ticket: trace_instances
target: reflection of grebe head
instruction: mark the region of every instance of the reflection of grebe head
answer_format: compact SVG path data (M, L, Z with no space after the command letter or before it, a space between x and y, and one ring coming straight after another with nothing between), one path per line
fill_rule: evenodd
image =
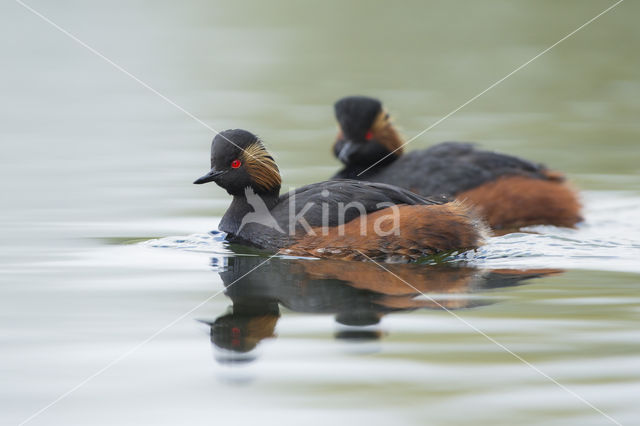
M235 352L244 353L253 350L264 338L274 337L275 326L279 318L279 314L267 314L258 316L254 316L238 314L227 314L216 319L214 323L210 324L211 328L211 340L213 344L220 348L230 350Z

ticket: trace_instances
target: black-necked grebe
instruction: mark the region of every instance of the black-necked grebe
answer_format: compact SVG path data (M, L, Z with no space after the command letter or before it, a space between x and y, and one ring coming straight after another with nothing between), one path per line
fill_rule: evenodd
M394 127L389 116L379 100L362 96L349 96L341 99L335 103L335 113L340 129L333 149L335 156L346 166L332 179L355 179L373 182L380 182L398 186L426 196L443 194L467 202L476 208L478 212L494 229L511 228L537 224L546 224L571 227L582 220L577 194L564 181L563 174L549 170L543 165L534 163L512 156L479 149L471 143L443 142L424 150L413 151L403 155L403 140Z
M487 232L483 222L461 203L424 197L401 188L385 184L350 180L327 181L304 186L280 196L281 178L277 165L258 137L248 131L236 129L222 132L213 139L211 150L211 171L193 183L199 184L214 181L233 196L233 201L220 222L219 229L226 232L229 241L251 245L274 252L293 255L358 259L372 258L383 260L395 259L402 260L412 259L445 251L471 249L480 246Z

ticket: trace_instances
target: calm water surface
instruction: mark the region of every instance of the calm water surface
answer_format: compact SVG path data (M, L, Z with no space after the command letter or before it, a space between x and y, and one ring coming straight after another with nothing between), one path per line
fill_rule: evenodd
M413 289L368 263L275 258L243 277L267 258L225 244L220 234L211 233L230 200L222 188L190 184L208 168L208 148L214 133L13 1L2 3L0 93L2 224L0 307L0 423L80 425L143 424L272 424L595 425L614 424L581 398L624 425L640 424L640 223L640 79L638 4L628 0L413 142L415 150L443 140L473 140L490 149L507 151L563 169L583 194L586 222L575 230L540 227L491 239L486 247L438 265L390 265ZM286 188L325 179L339 167L328 150L335 131L330 105L344 94L362 93L382 98L406 136L410 138L612 4L606 1L524 1L368 3L229 2L49 2L33 0L30 5L214 128L244 127L261 135L280 164ZM36 417L29 417L72 389L71 393ZM507 352L506 348L529 362L537 371Z

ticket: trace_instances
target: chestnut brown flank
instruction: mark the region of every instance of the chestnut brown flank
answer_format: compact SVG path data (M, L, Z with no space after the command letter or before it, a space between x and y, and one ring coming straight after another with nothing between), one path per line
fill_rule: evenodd
M513 228L537 224L547 224L570 227L583 220L580 214L581 206L576 194L569 186L561 182L562 175L549 171L549 177L554 180L546 180L517 176L506 176L461 193L456 195L456 199L466 202L476 208L478 212L488 223L493 228Z
M365 233L361 229L363 217L361 216L345 224L342 236L339 227L328 228L328 235L323 235L322 228L313 228L316 235L306 234L298 239L296 243L284 250L280 253L304 256L309 255L327 258L364 259L360 252L371 258L383 260L389 256L398 256L409 259L413 259L445 251L476 248L481 245L486 234L485 226L461 203L455 202L442 205L403 205L388 208L366 215ZM399 235L378 235L373 225L385 216L389 217L394 214L395 209L398 215ZM389 231L392 225L392 219L387 219L381 222L381 231Z

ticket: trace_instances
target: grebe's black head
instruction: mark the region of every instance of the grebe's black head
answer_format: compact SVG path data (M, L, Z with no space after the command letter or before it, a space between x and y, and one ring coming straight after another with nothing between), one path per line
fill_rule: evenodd
M365 142L367 139L367 133L370 132L375 121L379 114L383 112L382 103L378 100L373 98L362 96L348 96L337 101L334 106L336 120L337 120L345 138L357 142Z
M348 96L337 101L334 106L335 114L340 130L334 146L334 153L345 165L362 164L370 165L385 155L398 149L394 154L401 155L402 140L393 127L389 115L384 109L380 100L363 96Z
M278 168L273 158L267 151L257 136L245 130L239 129L232 129L221 132L214 137L211 148L211 170L205 175L198 179L193 183L198 184L214 181L231 195L243 195L245 188L250 187L257 193L278 193L281 185L281 179Z

